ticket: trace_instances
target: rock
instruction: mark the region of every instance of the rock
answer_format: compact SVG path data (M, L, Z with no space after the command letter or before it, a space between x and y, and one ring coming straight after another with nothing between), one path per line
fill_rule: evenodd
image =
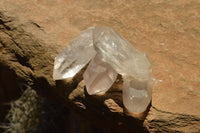
M120 1L116 2L100 1L101 2L85 1L60 1L54 0L46 2L42 1L32 1L2 0L0 3L0 41L1 45L0 50L0 68L5 68L7 74L10 73L15 78L9 79L13 83L17 83L15 87L3 85L5 80L1 80L0 83L2 90L12 90L11 92L19 93L20 88L27 84L33 87L39 94L55 101L61 101L65 106L69 107L87 119L100 127L105 131L128 132L141 132L145 131L154 132L174 132L178 131L191 132L199 132L200 111L200 96L199 92L200 74L200 63L198 59L200 55L199 22L199 2L190 0L186 1L158 1L150 0L146 2L138 1L131 1L128 3ZM85 85L81 77L76 77L67 81L58 81L56 82L52 79L54 59L61 50L79 34L83 30L90 26L96 26L99 25L104 25L112 27L128 40L136 49L147 53L152 64L153 75L154 81L152 93L152 105L142 117L135 114L129 114L125 109L122 103L122 91L119 83L113 84L112 88L102 96L91 96L86 93L85 89Z
M199 116L191 115L182 114L169 112L160 110L156 108L153 106L151 109L151 111L147 117L146 121L147 123L148 130L151 132L199 132L200 130L199 128L200 124L199 122L200 120ZM158 128L159 127L161 128Z

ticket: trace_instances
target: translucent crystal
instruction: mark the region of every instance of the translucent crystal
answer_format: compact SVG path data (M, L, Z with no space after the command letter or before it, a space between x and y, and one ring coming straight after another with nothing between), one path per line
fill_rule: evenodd
M148 80L142 80L142 81L135 79L131 77L124 76L123 79L124 80L123 87L123 103L124 105L129 111L138 113L143 112L145 111L151 100L152 86L152 78L150 75Z
M105 93L112 85L115 81L117 77L118 74L116 72L108 63L102 61L100 56L97 54L94 58L90 63L83 75L85 82L87 90L87 91L90 95L95 94Z
M123 79L123 101L124 105L129 111L134 112L144 112L151 100L152 86L152 74L151 65L146 55L134 48L132 46L129 42L117 33L111 28L107 27L93 27L84 31L63 50L56 58L54 64L54 71L53 78L57 80L58 79L63 79L73 77L77 73L93 58L85 72L83 76L85 81L87 90L89 94L96 94L106 92L111 86L116 79L117 73L122 75Z
M96 54L96 52L93 47L93 43L92 32L94 28L95 27L91 27L86 30L82 31L80 35L71 42L55 59L54 66L53 78L56 80L71 78L72 77L82 69Z
M111 28L107 27L96 27L93 32L94 36L94 45L95 49L97 52L101 57L104 62L106 62L112 66L112 68L122 75L124 83L123 84L123 101L124 105L129 111L134 112L144 112L150 102L151 98L152 85L151 69L151 65L146 55L133 48L131 44L117 33Z
M134 48L133 47L130 43L113 30L112 28L108 27L96 27L93 32L94 36L94 45L95 49L97 52L102 58L102 60L110 64L119 74L124 75L128 75L133 77L137 79L146 80L148 79L150 72L150 70L149 72L151 66L149 61L145 54L140 52Z

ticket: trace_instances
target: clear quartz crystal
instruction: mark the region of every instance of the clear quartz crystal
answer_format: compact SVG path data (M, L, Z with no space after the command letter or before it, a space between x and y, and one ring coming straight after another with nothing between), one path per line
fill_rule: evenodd
M71 42L55 59L54 66L53 78L56 80L71 78L79 72L96 54L96 52L93 47L93 43L92 32L94 28L95 27L91 27L86 30L82 31L80 35Z
M83 75L85 82L88 94L92 95L93 94L98 94L105 93L112 85L115 81L117 77L118 74L116 72L108 63L102 61L101 57L97 54L94 58L90 63Z
M152 74L151 65L145 53L140 52L136 49L125 39L117 33L110 27L91 27L84 31L76 38L55 58L53 78L57 80L60 79L64 79L73 77L77 73L92 59L93 59L90 63L83 76L85 81L87 90L89 94L97 94L105 92L111 87L117 76L117 73L122 75L123 79L123 101L124 105L129 111L134 112L141 112L145 111L151 100L152 86Z
M133 112L137 112L137 113L145 111L151 99L152 87L151 66L151 65L146 55L133 48L131 44L117 33L111 28L107 27L96 27L93 32L94 43L94 47L97 52L101 57L104 62L106 62L111 65L113 69L114 69L120 74L123 76L123 101L124 105L129 111Z
M150 75L148 80L142 80L142 81L135 79L131 77L128 77L124 76L123 79L124 80L123 87L123 103L124 105L129 111L138 113L143 112L145 111L151 100L152 89L152 78Z
M110 64L119 74L124 75L128 75L133 77L137 79L147 80L150 73L149 69L151 66L149 61L145 54L140 52L136 49L126 40L113 30L112 28L108 27L96 27L93 32L94 43L94 47L97 52L102 58L102 60Z

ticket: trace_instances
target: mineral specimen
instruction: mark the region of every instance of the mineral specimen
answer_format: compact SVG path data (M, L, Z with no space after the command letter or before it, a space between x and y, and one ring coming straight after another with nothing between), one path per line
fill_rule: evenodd
M93 47L93 39L92 34L94 27L91 27L86 30L82 31L80 35L71 42L55 59L54 66L53 78L57 80L71 78L75 75L96 55L96 52Z
M92 60L83 75L86 85L87 90L89 94L97 94L106 92L112 85L116 79L118 73L123 76L123 101L124 105L129 111L134 112L144 112L151 100L152 86L152 78L151 65L146 55L146 54L140 52L134 48L132 46L130 43L118 34L110 27L91 27L84 31L57 56L55 60L54 67L54 72L53 77L57 80L59 79L70 78L77 74L92 58Z
M93 60L91 62L87 68L83 75L85 82L88 94L92 95L93 94L105 93L112 85L115 81L117 77L118 74L117 73L108 63L102 61L99 55L97 54Z

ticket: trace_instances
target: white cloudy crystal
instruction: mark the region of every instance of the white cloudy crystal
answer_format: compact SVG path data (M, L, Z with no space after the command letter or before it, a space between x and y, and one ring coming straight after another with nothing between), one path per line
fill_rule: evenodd
M60 79L71 78L76 74L92 59L93 59L90 63L83 76L85 81L87 90L89 94L97 94L105 92L111 87L117 76L117 73L122 75L123 79L123 101L124 105L129 111L134 112L141 112L145 111L151 100L152 86L152 74L151 65L145 53L140 52L136 49L125 39L117 33L110 27L92 27L84 31L63 50L56 58L54 64L54 69L53 78L57 80Z
M104 62L106 62L112 66L118 73L122 75L124 83L123 84L123 101L124 105L129 111L134 112L141 112L145 111L151 99L151 92L152 88L151 81L152 83L151 72L151 65L148 59L144 53L142 53L135 49L133 47L129 42L122 37L111 28L109 27L96 27L93 32L94 40L94 47L97 52L101 57Z
M117 77L118 74L116 72L108 63L102 61L100 56L97 54L94 58L90 63L83 75L85 82L88 94L93 95L91 94L96 94L105 93L112 85L115 81Z
M94 40L94 47L98 54L101 55L103 61L104 61L110 64L119 74L124 75L128 75L133 77L137 79L146 80L148 79L150 72L150 70L149 72L151 66L149 61L145 54L140 52L136 49L126 40L113 30L112 28L108 27L96 27L93 32Z
M92 32L94 28L95 27L91 27L86 30L82 31L80 35L71 42L55 59L54 65L53 78L56 80L71 78L81 70L96 54L96 52L93 47L93 43Z
M124 105L129 111L138 113L143 112L145 111L151 100L152 88L152 78L150 75L148 80L142 80L142 81L135 79L131 77L124 76L123 79L124 83L123 84L123 103Z

